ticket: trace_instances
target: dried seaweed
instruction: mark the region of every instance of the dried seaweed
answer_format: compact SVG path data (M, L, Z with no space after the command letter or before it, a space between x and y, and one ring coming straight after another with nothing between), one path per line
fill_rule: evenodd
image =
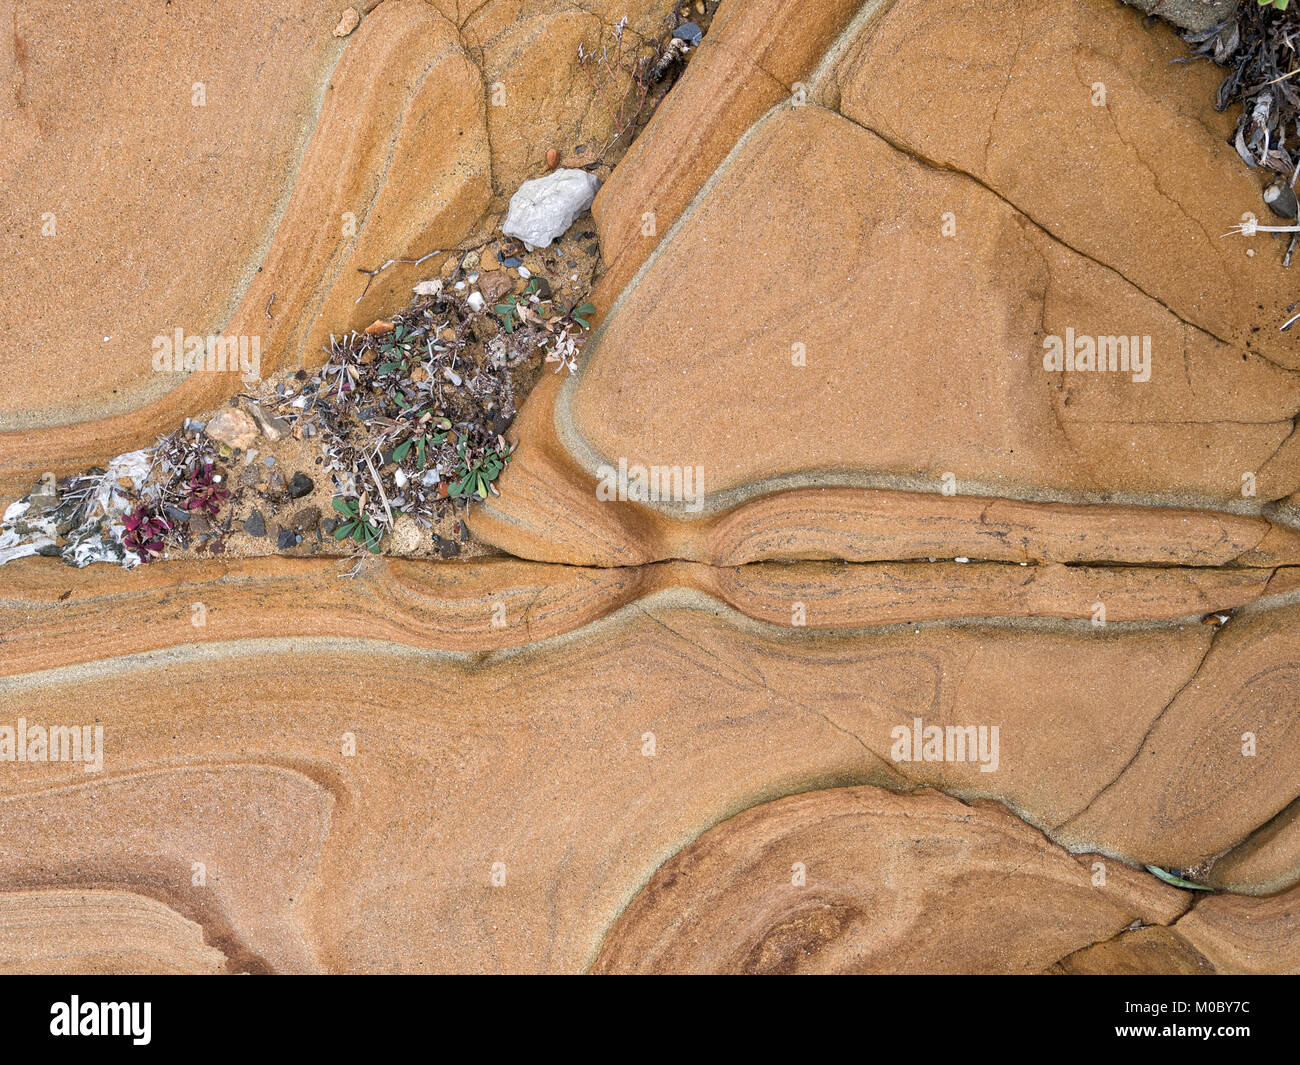
M1204 57L1230 70L1217 90L1214 107L1222 113L1240 102L1242 108L1232 143L1247 166L1277 172L1293 183L1300 163L1300 78L1300 13L1260 5L1256 0L1242 0L1230 18L1204 32L1182 34L1197 57Z

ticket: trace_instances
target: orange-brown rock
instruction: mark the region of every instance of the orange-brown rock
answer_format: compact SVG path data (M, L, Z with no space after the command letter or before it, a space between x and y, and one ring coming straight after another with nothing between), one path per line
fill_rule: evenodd
M1295 887L1300 880L1300 804L1293 802L1272 820L1258 829L1238 846L1214 861L1205 877L1205 883L1233 892L1256 895L1271 894Z
M768 109L807 87L800 85L861 4L861 0L830 0L812 5L793 0L760 0L743 5L725 3L680 80L597 197L592 213L598 224L603 256L611 268L602 289L611 299L618 294L748 128Z
M1033 973L1084 946L1119 933L1134 920L1167 923L1184 911L1186 898L1112 862L1100 887L1086 859L1070 856L999 807L979 802L971 806L926 790L898 796L872 787L813 791L752 808L710 830L657 871L607 935L593 970L599 973Z
M1197 622L1202 616L1250 605L1271 606L1296 585L1296 570L1269 571L941 564L755 564L727 569L680 562L634 567L558 567L499 558L443 565L377 558L347 580L351 559L254 558L245 560L154 564L133 573L99 565L83 572L72 589L67 571L32 558L0 569L0 677L89 661L110 641L117 656L164 649L180 640L213 644L243 637L249 616L281 635L380 639L429 651L492 652L567 635L656 593L679 589L701 592L747 617L779 627L829 631L941 621L1037 618L1125 624L1137 622ZM121 615L134 619L129 627L115 623Z
M1060 960L1050 971L1060 974L1079 975L1207 975L1215 972L1215 968L1174 931L1164 926L1154 925L1123 932L1114 938L1082 949Z
M125 891L73 890L0 892L0 972L62 974L218 973L225 970L225 959L219 949L204 942L202 927L152 898Z
M277 224L283 188L299 165L322 87L343 48L331 35L339 9L326 0L270 0L255 17L146 5L123 10L38 3L9 8L0 58L5 84L0 111L0 183L7 191L0 209L0 272L9 282L0 318L6 377L23 383L0 396L0 433L52 429L121 416L160 401L176 386L176 377L153 373L153 338L182 327L188 335L221 332Z
M841 113L936 166L971 175L1068 246L1120 275L1188 323L1189 340L1204 333L1287 366L1300 369L1293 342L1277 330L1295 296L1285 272L1277 268L1283 249L1266 236L1252 241L1222 235L1247 212L1268 216L1259 192L1263 183L1242 165L1231 143L1236 118L1211 107L1224 72L1211 64L1171 62L1187 56L1187 47L1165 25L1144 29L1140 13L1107 2L1060 0L1027 5L1010 0L896 0L837 68ZM934 200L933 211L956 211L960 229L962 208ZM967 46L975 35L989 46Z
M581 88L577 45L597 46L625 12L635 32L649 33L672 5L661 0L637 0L588 15L559 0L536 0L522 18L519 3L479 4L472 13L416 0L390 0L371 9L354 31L338 38L340 8L311 0L277 0L276 9L243 14L81 12L73 29L63 9L45 3L16 18L12 42L15 91L0 106L0 123L17 149L0 164L0 179L14 192L0 221L14 236L0 259L5 275L25 278L25 296L10 299L0 324L25 387L0 404L0 494L12 496L48 469L64 474L140 446L241 389L238 373L155 373L152 338L174 334L257 338L261 372L319 362L330 334L359 328L407 301L413 283L437 273L440 262L383 264L469 245L490 235L490 222L520 181L539 168L556 133L604 142L617 118L618 87L598 99ZM102 86L92 92L77 89L77 72L93 70ZM505 107L492 107L492 86L509 82ZM80 41L77 58L67 58L63 40Z
M982 497L944 496L940 493L843 488L797 488L763 495L708 517L681 520L633 502L597 500L596 483L547 432L544 396L526 405L518 452L500 483L511 493L501 501L492 500L470 514L470 527L489 543L524 558L591 565L637 565L662 559L683 558L731 566L766 560L838 559L856 562L919 558L950 559L960 557L1009 562L1120 562L1163 565L1285 565L1300 561L1300 532L1264 517L1185 509L1129 506L1042 504Z
M1177 923L1176 933L1220 971L1263 974L1293 974L1300 971L1300 894L1293 890L1262 899L1236 895L1219 895L1203 899Z
M1293 605L1275 611L1245 612L1205 642L1203 659L1152 723L1124 770L1056 832L1056 836L1077 849L1104 838L1106 848L1144 855L1144 860L1164 867L1189 868L1229 850L1290 805L1295 796L1295 764L1300 755L1300 663L1296 663L1298 608Z
M699 469L710 501L765 485L861 470L902 488L953 477L976 493L1097 502L1120 498L1222 505L1242 500L1242 471L1268 472L1258 486L1258 500L1286 497L1300 481L1300 454L1282 453L1300 398L1300 377L1192 329L1125 279L1052 238L999 197L965 176L927 167L832 112L811 105L785 108L760 122L593 336L580 374L561 391L555 409L560 438L588 472L618 463ZM1150 337L1150 380L1138 373L1056 372L1043 368L1046 337L1102 337L1119 333ZM944 236L943 210L966 222L954 236Z
M465 516L497 557L454 563L344 557L232 559L77 571L38 557L0 567L0 970L117 972L666 971L1278 972L1295 969L1300 615L1300 378L1277 313L1291 297L1272 242L1218 238L1258 197L1210 106L1216 71L1168 62L1183 46L1103 0L1048 4L725 0L649 129L609 178L594 208L609 268L592 297L603 317L574 375L544 373L512 429L519 445L494 497ZM605 175L639 121L628 69L608 81L590 57L623 33L624 56L648 57L677 21L669 0L366 0L354 13L282 0L276 33L261 14L87 14L74 26L42 1L0 41L0 125L20 147L0 167L16 197L7 265L34 282L10 295L18 390L0 404L0 492L25 491L42 471L82 468L226 403L240 374L165 376L132 361L150 314L193 332L259 336L264 370L315 361L331 333L389 320L415 282L496 264L479 251L515 186L560 159ZM1044 368L1048 336L1149 336L1151 376ZM608 470L620 463L698 469L690 499L610 498ZM83 61L121 52L140 76L107 81L95 129L55 37ZM81 725L104 732L85 758L14 758L33 725L66 746ZM1219 889L1213 896L1161 884L1147 863ZM187 103L194 59L208 74L206 108ZM57 237L30 237L53 194ZM192 254L177 264L120 228ZM412 550L420 531L406 515L391 542Z

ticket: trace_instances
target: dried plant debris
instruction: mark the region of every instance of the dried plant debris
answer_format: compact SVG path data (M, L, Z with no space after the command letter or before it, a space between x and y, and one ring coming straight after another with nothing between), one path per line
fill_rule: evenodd
M526 363L539 359L573 371L592 307L587 304L565 310L555 306L544 279L531 278L523 294L513 294L489 311L481 291L465 295L436 281L418 285L415 301L403 313L332 342L328 360L314 377L281 392L277 413L297 436L319 434L335 497L333 505L340 518L332 534L377 554L384 535L392 530L399 515L407 515L427 529L473 500L498 493L495 483L513 452L504 435L515 415L515 372Z
M1252 236L1259 232L1292 233L1283 258L1283 267L1289 267L1300 235L1300 226L1295 225L1300 209L1294 189L1300 170L1300 86L1294 78L1300 71L1300 12L1287 10L1285 0L1277 4L1240 0L1231 17L1203 32L1182 34L1197 54L1231 70L1219 86L1214 106L1221 113L1238 103L1242 106L1232 143L1246 166L1280 175L1262 189L1262 199L1282 225L1263 225L1253 217L1232 227L1230 233Z
M596 154L597 162L613 161L610 150L626 148L645 125L673 82L669 75L683 71L690 53L700 44L711 24L717 1L684 4L668 16L662 37L658 42L642 38L628 30L626 15L610 29L609 40L600 40L594 48L582 43L578 48L578 66L588 79L588 89L594 99L601 101L613 120L613 136Z
M165 545L186 546L186 525L193 510L215 515L225 497L210 443L182 431L161 439L155 448L129 452L115 458L105 470L97 468L56 482L52 475L45 475L27 496L7 509L0 535L0 564L28 554L56 555L80 568L94 562L113 562L130 568L160 556Z
M1183 36L1197 54L1230 69L1218 89L1214 106L1220 113L1239 103L1242 107L1233 141L1246 166L1273 171L1292 181L1300 164L1300 86L1294 78L1300 68L1300 11L1282 10L1250 0L1242 0L1230 18L1201 33L1184 32Z
M469 534L462 518L468 505L499 493L496 483L514 450L505 438L520 398L546 367L573 372L595 308L554 299L549 282L518 262L516 283L491 285L477 273L420 283L413 303L401 313L331 342L326 363L313 375L303 369L234 398L206 422L190 420L152 447L117 457L109 466L59 481L47 474L0 520L0 564L33 554L56 555L76 567L106 560L130 568L176 551L224 555L231 540L260 554L270 543L279 551L319 551L331 545L379 554L387 537L392 549L454 557ZM289 463L319 470L314 479L306 473ZM226 432L237 419L239 435Z

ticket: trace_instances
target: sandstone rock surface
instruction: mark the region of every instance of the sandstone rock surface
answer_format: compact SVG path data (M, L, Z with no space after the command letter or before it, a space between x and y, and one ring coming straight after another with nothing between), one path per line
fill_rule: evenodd
M346 37L335 36L341 8L314 0L279 0L253 17L238 12L69 10L46 2L23 7L0 49L12 88L0 110L0 125L15 148L0 165L0 181L13 192L0 209L6 240L0 270L26 282L0 313L7 363L26 383L0 402L0 491L17 492L49 468L62 474L136 447L240 390L239 374L153 372L153 339L174 334L257 338L263 371L318 362L328 335L362 327L406 297L440 263L396 264L373 278L364 273L391 259L414 259L481 241L521 180L542 174L549 145L606 144L613 132L621 86L608 82L600 98L578 65L577 46L596 49L627 14L629 41L657 34L673 3L661 0L589 5L587 12L556 0L495 0L473 6L392 0L373 7Z
M1300 754L1300 356L1276 325L1293 297L1274 242L1218 238L1259 196L1211 106L1217 71L1185 63L1172 33L1104 0L1009 2L708 0L705 37L647 128L620 162L634 86L593 80L592 48L615 41L648 55L678 21L661 0L391 0L363 6L344 37L339 9L286 0L272 13L78 14L40 4L15 16L0 123L19 147L0 169L16 196L0 261L31 281L0 317L19 389L0 401L0 490L142 446L186 416L230 408L239 374L155 378L148 339L171 330L260 337L264 370L313 362L332 332L366 327L445 267L435 250L469 252L501 224L510 194L556 160L605 181L592 209L607 270L592 297L600 314L575 375L544 373L509 432L519 445L492 498L465 515L482 555L466 562L357 558L333 542L316 558L253 558L72 570L40 557L0 566L0 970L27 972L1287 972L1296 969L1300 846L1294 766ZM1046 369L1050 337L1149 338L1151 373ZM7 758L22 728L102 727L101 768L79 759ZM77 62L147 54L136 79L111 79L101 127L85 115ZM698 470L681 498L608 497L610 468ZM1209 895L1163 884L1148 864L1216 889ZM208 69L205 108L191 103L194 60ZM56 58L58 36L78 41L77 60ZM303 498L306 530L329 503ZM34 237L48 209L58 237ZM429 535L405 521L404 545Z
M604 941L595 972L895 973L900 972L1035 973L1082 944L1108 938L1134 921L1166 923L1178 917L1188 902L1125 870L1098 889L1091 882L1088 858L1066 855L999 808L980 803L972 807L924 790L900 796L869 787L810 792L751 809L710 831L658 870Z

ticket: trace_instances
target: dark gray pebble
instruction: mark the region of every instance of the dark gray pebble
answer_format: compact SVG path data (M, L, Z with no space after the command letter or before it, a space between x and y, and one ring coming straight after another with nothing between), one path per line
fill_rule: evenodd
M702 40L703 32L700 26L691 20L674 29L673 37L682 40L693 47L698 45Z

